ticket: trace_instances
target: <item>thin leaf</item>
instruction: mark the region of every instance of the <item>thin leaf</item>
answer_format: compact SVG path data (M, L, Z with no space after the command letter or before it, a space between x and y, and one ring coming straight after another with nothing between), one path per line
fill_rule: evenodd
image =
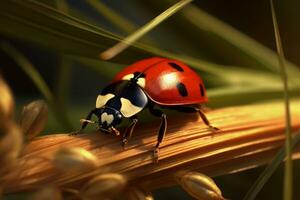
M285 163L284 182L284 196L283 196L285 200L292 200L293 182L293 166L292 159L291 138L292 138L291 131L291 121L290 106L289 95L288 82L287 71L285 63L285 58L283 50L282 45L280 34L278 27L278 23L276 17L275 9L273 0L270 0L271 9L272 13L272 19L273 23L276 42L276 44L278 55L278 59L280 68L280 72L282 79L284 90L285 111L286 127L286 136L285 145L287 156Z
M141 37L150 31L162 22L167 19L181 9L192 1L193 0L182 0L172 6L159 15L143 26L138 30L124 39L122 41L111 48L100 54L100 58L104 59L105 60L111 59L124 50Z
M36 43L48 48L51 48L63 52L76 55L80 55L97 58L101 51L103 51L114 44L121 39L102 29L82 21L74 17L72 17L51 7L34 0L9 0L5 1L0 1L0 32L9 37L14 37ZM146 57L146 54L142 51L133 47L119 60L135 60L139 57Z
M279 30L278 29L278 25L275 12L273 0L270 0L271 10L275 36L279 62L284 89L285 104L286 132L285 146L281 148L277 155L273 160L260 175L259 177L247 193L243 200L250 200L255 199L257 195L264 185L269 179L281 162L287 156L285 164L284 189L283 196L285 200L292 200L292 191L293 187L292 182L293 178L292 177L293 172L292 171L292 160L291 156L292 152L292 148L299 142L300 138L300 131L292 140L291 131L290 109L289 102L289 97L287 81L287 76L285 62L284 53L282 47Z
M86 2L93 8L95 9L106 18L113 24L125 33L129 33L134 31L138 28L135 25L128 20L127 20L112 9L110 8L99 0L87 0Z
M60 65L59 69L57 82L56 87L56 94L55 92L56 104L60 111L64 113L65 113L66 119L68 121L70 121L68 115L67 103L69 95L69 91L72 71L72 64L69 59L66 56L62 55L60 57ZM59 10L65 13L68 13L70 9L69 6L65 0L56 0L56 5ZM70 128L71 127L72 127L70 122L68 122Z
M193 5L188 5L184 11L182 12L185 19L196 27L198 27L200 30L216 36L221 39L227 44L229 43L233 47L237 49L242 52L255 61L260 63L265 68L276 72L278 67L278 63L276 61L277 57L276 53L271 50L248 36L246 34L242 33L231 26L216 18L197 7ZM295 65L289 62L286 62L286 65L289 69L291 74L297 72L299 73L299 68Z
M122 39L99 28L84 22L78 19L65 14L45 5L32 0L26 0L22 1L16 0L8 0L6 1L0 1L0 23L3 23L0 27L0 32L10 36L17 37L34 42L38 44L46 46L65 53L82 56L96 58L100 51L109 47L116 42ZM187 64L203 71L223 77L231 84L237 84L231 80L234 80L235 74L237 68L229 66L220 65L202 60L186 56L174 54L167 51L138 43L134 44L137 48L132 47L114 60L115 61L120 61L127 64L147 56L159 55L165 57L181 60ZM252 78L251 76L243 76L243 78L246 82L250 82Z
M131 33L137 30L138 29L134 23L122 16L117 12L106 5L99 0L87 0L86 3L88 3L92 8L96 10L103 16L111 23L114 25L124 33L127 34ZM146 36L145 36L142 41L148 44L157 44L153 40ZM85 16L80 15L81 20L82 19L87 17ZM80 12L76 12L77 15L79 15L79 13ZM74 12L74 8L72 11ZM91 19L88 20L91 21Z
M23 70L30 78L48 102L50 107L52 108L55 114L56 118L62 125L65 129L69 129L71 128L71 124L68 119L64 112L59 108L55 102L54 96L47 84L39 73L34 67L30 61L20 52L11 45L9 43L3 42L2 42L0 46L0 48L12 58Z
M68 13L69 11L69 7L68 3L64 0L55 0L56 4L56 6L58 9L59 10L63 12Z
M275 99L282 97L282 86L280 85L258 86L260 85L251 85L247 86L236 86L220 87L212 89L208 89L207 91L209 99L209 105L215 108L218 107L230 106L237 105L253 103L254 102ZM299 97L300 87L294 87L290 93L291 97Z
M1 44L1 49L11 57L23 70L31 79L39 90L49 102L53 102L54 98L52 93L49 88L47 84L36 69L34 67L27 58L18 51L11 45L9 43L3 42Z
M287 155L286 150L286 146L283 146L278 152L276 156L274 158L268 165L260 175L258 178L249 190L243 199L246 200L252 200L256 199L257 194L260 192L263 187L267 182L275 171L279 166L286 156ZM291 148L294 148L300 141L300 131L298 131L292 139Z
M69 98L69 94L70 84L72 72L72 64L70 60L65 56L61 56L60 58L60 62L59 71L57 75L56 87L55 96L56 100L56 104L67 114L68 113L66 107L67 109L67 103Z
M106 78L110 79L121 70L123 66L118 64L110 63L97 59L92 59L83 57L73 56L68 57L73 61L84 65L94 71L100 74L105 75ZM100 66L102 67L99 67Z

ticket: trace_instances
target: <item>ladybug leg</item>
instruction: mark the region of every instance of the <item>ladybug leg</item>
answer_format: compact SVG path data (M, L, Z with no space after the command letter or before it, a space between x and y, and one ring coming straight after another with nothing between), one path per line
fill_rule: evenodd
M126 129L123 135L122 143L122 147L125 148L125 146L128 142L128 141L132 135L134 129L138 121L137 116L133 116L131 119L131 123Z
M219 129L219 128L212 126L207 118L205 114L200 108L192 107L191 108L195 109L196 113L197 111L203 121L205 125L207 125L209 128L210 129L213 131L218 131Z
M195 108L199 114L204 123L211 129L214 131L218 131L219 129L219 128L212 126L202 110L197 108Z
M156 162L158 161L158 157L159 147L164 138L166 132L167 124L166 114L161 111L162 110L154 109L152 105L149 109L150 111L154 116L161 117L161 122L158 134L157 142L154 151L154 157Z
M80 130L76 131L71 133L70 135L77 135L82 133L84 129L87 125L88 123L92 123L94 122L90 120L93 114L95 114L97 109L96 108L92 110L91 110L87 116L84 120L79 120L82 122L82 126L81 126Z
M97 109L92 109L94 110L91 110L85 119L85 120L82 124L81 128L79 132L80 132L87 126L88 122L88 120L89 122L93 114L95 114Z
M202 110L201 109L197 107L185 106L178 106L173 108L171 108L176 110L178 111L188 113L192 113L196 112L199 113L199 114L205 125L206 125L211 129L214 131L220 130L219 129L219 128L212 126Z

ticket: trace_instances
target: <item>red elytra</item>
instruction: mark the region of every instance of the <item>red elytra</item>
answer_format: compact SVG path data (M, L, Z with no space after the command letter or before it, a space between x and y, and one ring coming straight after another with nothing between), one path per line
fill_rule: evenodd
M133 74L136 72L143 72L145 75L145 83L144 90L150 99L156 103L160 105L172 106L173 105L180 105L197 104L206 103L208 100L204 84L200 76L189 67L180 61L169 59L157 57L152 57L154 58L145 59L137 62L125 68L118 73L113 80L113 82L119 81L123 79L126 75ZM181 87L181 89L177 87Z
M147 108L153 116L160 117L161 121L158 132L157 142L154 151L154 157L157 162L158 158L158 151L167 130L167 116L162 109L171 109L186 113L198 113L205 125L215 132L218 128L212 126L199 105L208 102L203 82L199 75L183 63L179 61L165 58L154 57L137 62L120 71L113 80L113 83L104 88L97 98L96 104L96 108L91 110L83 122L80 133L90 121L92 115L96 115L99 120L99 128L101 132L118 134L120 133L115 127L121 123L123 117L131 121L123 133L122 146L125 147L138 121L137 114L145 108ZM161 105L156 107L156 104ZM153 102L149 101L150 98Z

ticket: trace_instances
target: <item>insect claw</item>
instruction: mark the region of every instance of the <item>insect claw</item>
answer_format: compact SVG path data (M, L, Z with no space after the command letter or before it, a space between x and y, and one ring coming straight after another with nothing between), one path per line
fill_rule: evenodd
M68 133L70 134L67 135L71 136L75 136L80 134L84 134L83 133L81 129L79 130Z
M159 157L158 152L159 154L159 148L155 148L153 152L154 162L154 163L158 163L158 159Z
M122 143L123 150L125 150L126 146L128 142L129 141L125 138L123 138Z
M220 129L216 127L212 126L209 126L209 130L213 131L214 132L221 130Z
M114 135L119 136L120 134L120 133L116 128L112 127L111 126L111 130L116 134Z
M84 119L80 119L80 123L82 124L86 122L86 123L90 123L94 124L95 122L95 121Z

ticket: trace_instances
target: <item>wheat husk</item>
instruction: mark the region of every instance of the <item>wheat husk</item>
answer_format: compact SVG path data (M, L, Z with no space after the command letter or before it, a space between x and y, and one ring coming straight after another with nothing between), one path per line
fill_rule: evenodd
M20 126L25 136L28 140L30 140L37 136L40 132L41 133L45 126L48 119L48 107L45 101L41 100L36 100L23 107L23 108L20 119Z
M85 184L80 193L80 196L84 199L94 200L103 199L111 199L119 195L120 195L126 184L126 179L123 175L115 173L108 173L104 174L101 174L94 177Z
M91 153L82 148L78 147L63 147L56 152L55 153L52 162L57 169L63 172L69 173L68 172L77 173L81 172L96 169L99 164L99 160Z
M176 178L178 182L186 192L187 192L192 196L197 199L202 200L225 200L225 199L222 195L221 191L213 180L209 177L204 174L196 172L188 172L186 173L179 173Z
M13 114L14 108L14 99L11 90L5 81L0 74L0 116L2 117L11 118Z

